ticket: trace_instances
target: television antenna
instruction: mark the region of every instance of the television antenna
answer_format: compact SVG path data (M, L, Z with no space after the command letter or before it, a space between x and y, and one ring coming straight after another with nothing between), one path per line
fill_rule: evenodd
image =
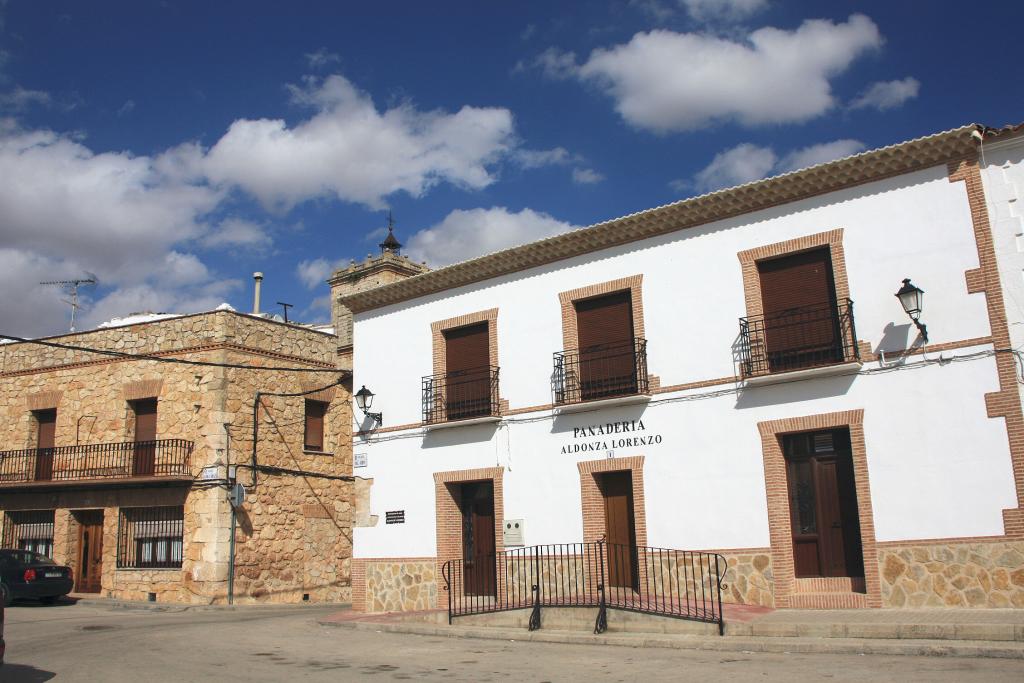
M71 306L71 314L70 331L75 332L75 322L77 310L80 306L79 301L79 288L83 286L95 286L97 282L96 276L90 273L85 278L81 278L68 280L46 281L40 282L39 285L58 286L70 293L70 299L62 299L63 302Z

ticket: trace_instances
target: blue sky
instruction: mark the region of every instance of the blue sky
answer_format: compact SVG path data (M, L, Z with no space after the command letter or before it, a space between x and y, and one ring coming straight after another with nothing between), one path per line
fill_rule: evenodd
M251 305L251 272L264 271L264 302L293 302L292 318L327 320L325 276L336 266L375 251L389 208L408 254L436 266L716 189L973 122L996 126L1024 120L1011 54L1016 50L1015 4L990 3L974 18L953 2L784 2L780 0L636 0L632 2L377 3L128 1L92 3L0 0L0 289L0 332L19 335L59 334L68 323L60 292L35 283L95 272L101 285L86 293L85 325L138 311L192 312L226 301L243 310Z

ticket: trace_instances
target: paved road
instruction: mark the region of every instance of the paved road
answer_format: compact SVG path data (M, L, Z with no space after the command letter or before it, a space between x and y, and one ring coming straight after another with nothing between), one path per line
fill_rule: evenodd
M7 611L7 664L0 668L0 682L92 682L285 681L420 680L443 681L615 681L684 680L833 681L1021 681L1024 665L1018 660L723 653L475 640L368 632L318 625L315 619L333 610L321 607L243 608L235 611L187 612L158 612L119 610L83 605L15 606Z

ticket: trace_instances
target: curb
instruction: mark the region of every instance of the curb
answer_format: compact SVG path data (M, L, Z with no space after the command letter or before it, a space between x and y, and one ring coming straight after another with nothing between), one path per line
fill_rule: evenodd
M853 638L771 637L726 636L722 637L688 636L671 636L662 634L594 635L562 631L529 631L493 628L478 628L424 624L405 624L359 621L344 622L317 620L321 626L346 628L365 631L510 641L676 649L714 651L819 654L860 654L916 656L977 657L1010 659L1024 659L1024 644L1003 642L973 641Z
M246 611L251 612L266 611L299 610L315 608L330 608L334 610L341 610L351 608L349 603L293 603L230 605L222 604L194 604L160 603L141 601L133 601L102 599L77 599L73 604L94 607L103 607L113 610L133 610L169 613L188 612L227 612Z

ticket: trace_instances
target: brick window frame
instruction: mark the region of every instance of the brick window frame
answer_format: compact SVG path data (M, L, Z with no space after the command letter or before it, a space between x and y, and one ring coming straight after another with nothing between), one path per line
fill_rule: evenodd
M432 375L443 375L447 372L446 363L446 339L444 335L446 331L470 325L486 322L488 327L488 353L490 366L500 366L498 351L497 328L498 308L492 308L437 321L431 323L432 343ZM509 404L507 400L499 398L498 413L503 416L509 409ZM499 393L502 388L499 381Z
M595 542L602 539L606 532L606 524L603 499L598 484L598 475L609 472L630 471L632 478L634 520L637 546L647 546L647 533L644 490L643 467L645 457L641 455L622 458L603 459L578 462L581 494L581 509L583 525L583 542Z
M558 295L560 304L562 325L563 350L578 349L578 334L575 302L581 300L628 290L631 296L634 337L645 338L642 293L642 273L626 277L595 284L562 292Z
M503 535L504 522L503 481L504 467L496 467L440 472L434 473L435 493L436 547L437 576L441 576L441 568L445 561L461 559L463 551L462 526L462 512L454 491L460 484L481 481L491 481L493 486L495 538L495 552L500 553L504 550ZM439 597L439 603L444 601Z
M877 552L863 424L864 410L858 409L847 411L759 422L757 426L761 437L767 499L769 530L774 581L775 607L816 607L820 608L865 606L870 607L881 607L881 591ZM862 603L838 604L830 601L840 597L827 594L800 596L799 605L792 605L794 596L799 592L799 584L795 574L787 472L781 437L787 434L833 429L846 427L849 431L860 526L865 576L864 581L865 597ZM798 580L810 586L814 581Z

